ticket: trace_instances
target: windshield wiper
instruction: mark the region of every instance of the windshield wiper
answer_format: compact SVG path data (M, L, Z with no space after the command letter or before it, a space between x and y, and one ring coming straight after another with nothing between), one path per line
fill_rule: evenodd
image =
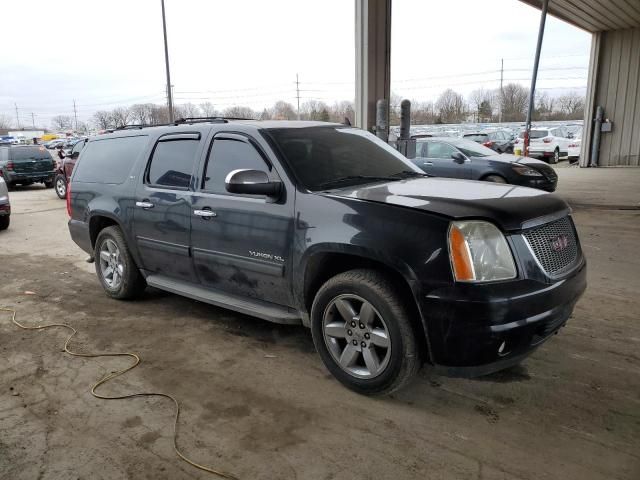
M356 175L351 175L347 176L341 177L317 184L317 188L322 189L327 188L333 185L338 185L342 183L354 180L381 181L397 181L400 179L396 176L378 176Z

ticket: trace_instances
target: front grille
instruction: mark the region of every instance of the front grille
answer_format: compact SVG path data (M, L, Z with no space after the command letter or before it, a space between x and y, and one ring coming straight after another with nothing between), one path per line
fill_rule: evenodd
M571 219L567 216L559 220L537 227L524 231L523 235L541 266L548 275L553 276L558 276L571 267L576 261L578 257L578 247L575 233Z

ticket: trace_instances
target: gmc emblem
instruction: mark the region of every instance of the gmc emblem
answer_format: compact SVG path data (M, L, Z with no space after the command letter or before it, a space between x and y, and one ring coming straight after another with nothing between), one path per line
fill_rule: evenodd
M568 237L565 235L560 235L555 238L551 240L550 244L553 251L558 252L565 250L568 247L569 243Z

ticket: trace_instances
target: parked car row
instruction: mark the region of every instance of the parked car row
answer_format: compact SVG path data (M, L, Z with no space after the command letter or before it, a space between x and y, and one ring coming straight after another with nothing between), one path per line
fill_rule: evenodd
M441 177L488 181L498 183L507 183L552 191L556 189L558 177L553 168L546 163L536 159L508 154L500 154L491 149L466 138L445 137L417 138L416 149L416 157L412 160L417 166L430 175Z

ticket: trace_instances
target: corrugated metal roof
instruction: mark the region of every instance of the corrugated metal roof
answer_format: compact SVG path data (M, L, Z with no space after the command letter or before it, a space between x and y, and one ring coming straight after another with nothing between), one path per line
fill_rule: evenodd
M640 0L549 0L549 14L550 14L587 31L591 32L615 30L640 27ZM540 10L542 6L541 0L520 0Z

